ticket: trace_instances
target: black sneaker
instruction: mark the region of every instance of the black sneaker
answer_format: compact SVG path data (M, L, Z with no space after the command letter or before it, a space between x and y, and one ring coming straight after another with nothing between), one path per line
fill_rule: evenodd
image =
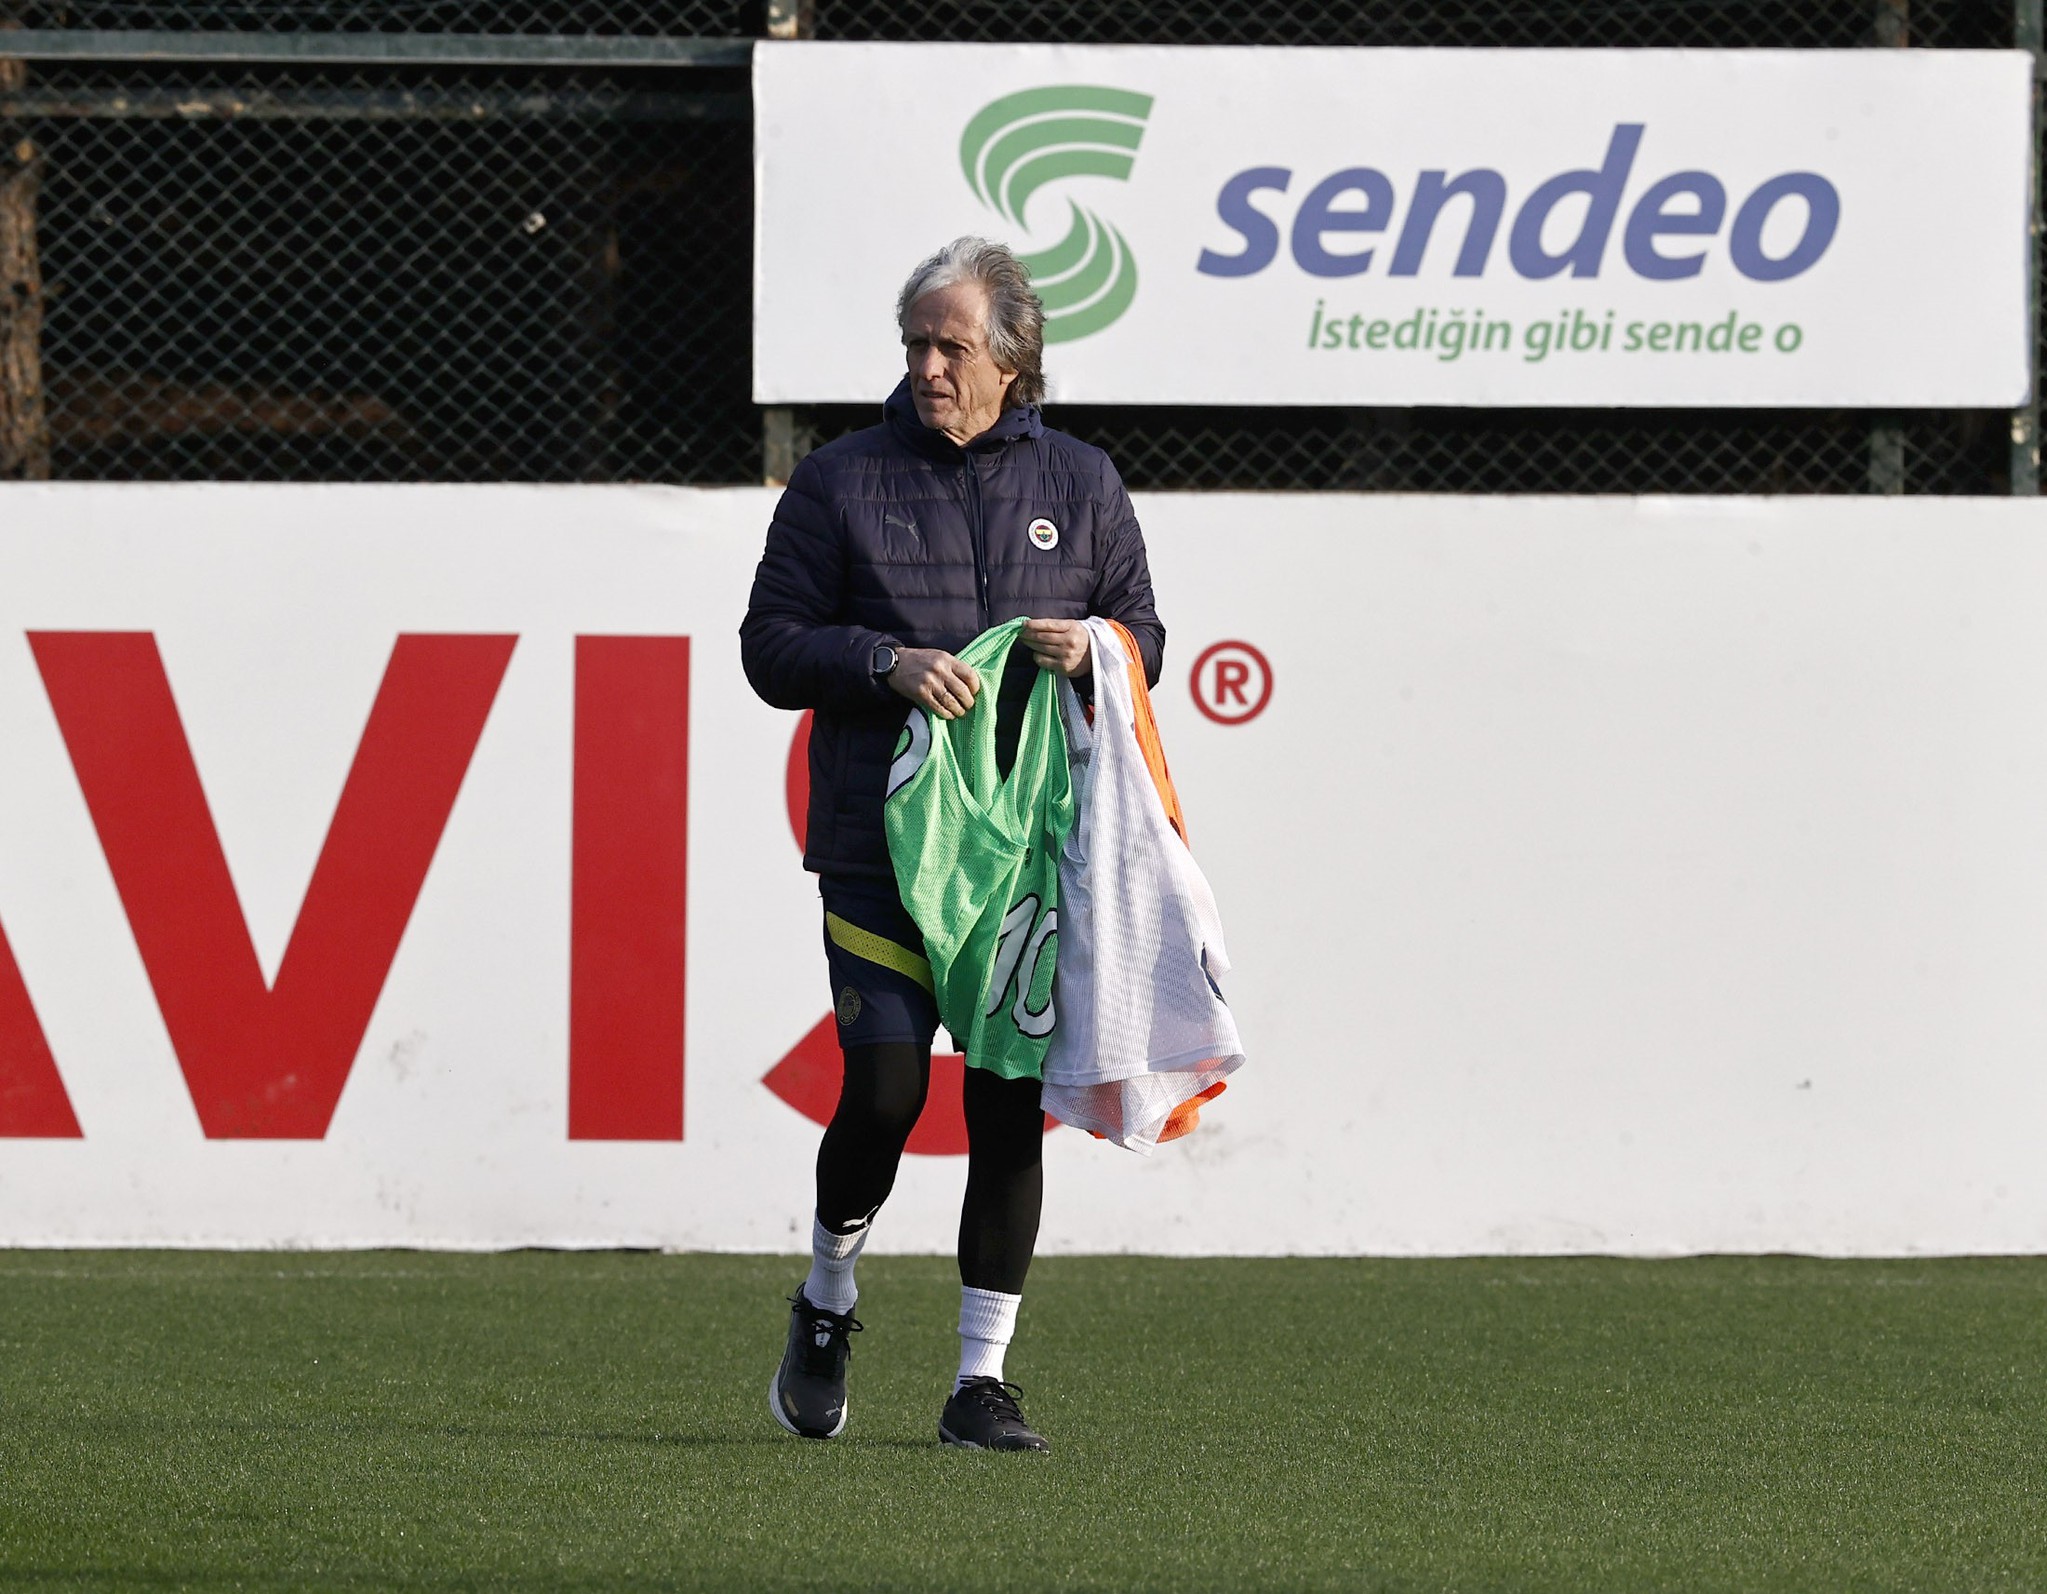
M793 1311L785 1352L770 1389L770 1408L777 1421L793 1435L821 1439L838 1436L847 1422L846 1366L850 1356L849 1335L863 1328L850 1314L834 1313L811 1304L800 1290L792 1300Z
M1050 1444L1023 1419L1016 1397L1022 1393L1018 1386L989 1377L970 1378L949 1398L939 1421L939 1435L944 1444L966 1448L999 1451L1050 1451Z

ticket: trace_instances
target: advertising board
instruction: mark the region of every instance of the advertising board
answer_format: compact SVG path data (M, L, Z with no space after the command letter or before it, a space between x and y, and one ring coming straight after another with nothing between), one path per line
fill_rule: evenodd
M1192 1137L1142 1159L1060 1127L1048 1139L1047 1250L1194 1253L1817 1251L1839 1253L2047 1250L2047 826L2047 545L2039 505L1997 500L1583 500L1157 495L1138 498L1169 638L1157 718L1235 965L1224 980L1250 1059ZM66 485L7 489L0 524L0 1244L803 1247L818 1121L831 1112L836 1061L814 883L798 866L802 723L748 691L734 635L774 495L760 490ZM957 1062L945 1065L875 1245L949 1250L963 1175Z
M1287 405L2013 407L2027 392L2026 252L2032 67L2022 52L1290 49L799 43L757 46L754 391L759 402L873 401L900 373L893 300L915 263L950 238L973 233L1005 241L1025 257L1044 302L1052 396L1075 403Z

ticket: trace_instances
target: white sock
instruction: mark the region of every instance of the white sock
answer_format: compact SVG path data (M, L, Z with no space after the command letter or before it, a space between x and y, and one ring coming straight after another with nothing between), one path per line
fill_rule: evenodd
M969 1378L988 1377L1002 1379L1006 1350L1013 1336L1021 1296L963 1286L960 1318L961 1358L955 1391Z
M812 1267L803 1287L803 1294L813 1305L834 1313L843 1314L851 1312L857 1300L854 1266L870 1232L870 1225L865 1223L848 1233L841 1234L829 1229L814 1217Z

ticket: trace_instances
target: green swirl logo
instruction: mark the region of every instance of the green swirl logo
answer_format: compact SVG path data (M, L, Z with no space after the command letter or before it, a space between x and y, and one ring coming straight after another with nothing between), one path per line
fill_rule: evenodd
M981 201L1021 228L1029 198L1045 185L1074 176L1096 176L1128 181L1153 103L1152 96L1101 86L1061 85L1021 91L995 100L971 119L960 140L960 163L970 185ZM1045 307L1045 343L1070 342L1102 330L1121 316L1134 300L1138 281L1137 265L1122 232L1091 210L1069 199L1070 228L1059 244L1021 258Z

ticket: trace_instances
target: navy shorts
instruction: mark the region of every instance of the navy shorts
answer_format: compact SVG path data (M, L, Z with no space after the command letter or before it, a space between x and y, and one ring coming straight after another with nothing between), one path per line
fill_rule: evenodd
M833 1008L841 1048L890 1043L931 1044L939 1023L930 969L920 931L902 903L893 882L820 878L819 887L824 909L824 941L831 982Z

